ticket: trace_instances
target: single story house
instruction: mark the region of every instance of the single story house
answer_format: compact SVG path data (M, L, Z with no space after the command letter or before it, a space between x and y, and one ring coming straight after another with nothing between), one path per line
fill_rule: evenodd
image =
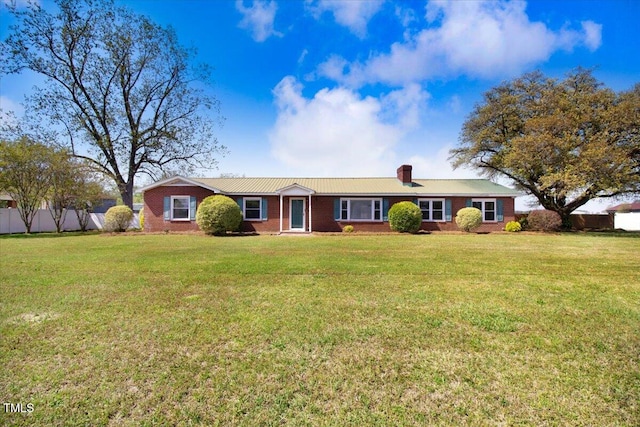
M503 229L505 223L514 219L514 198L522 194L514 190L484 179L412 179L412 165L402 165L397 171L397 177L375 178L189 178L177 176L158 181L141 189L144 195L145 232L199 230L195 220L197 207L205 197L216 194L226 195L237 202L243 213L242 231L265 233L296 232L340 232L345 225L353 225L356 231L389 232L388 211L392 205L401 201L411 201L419 206L423 214L422 229L427 231L444 230L457 230L455 215L460 208L471 206L479 208L483 214L483 223L479 231L497 231Z
M640 231L640 201L635 201L631 203L625 203L614 206L607 209L607 212L614 215L614 228L629 231Z

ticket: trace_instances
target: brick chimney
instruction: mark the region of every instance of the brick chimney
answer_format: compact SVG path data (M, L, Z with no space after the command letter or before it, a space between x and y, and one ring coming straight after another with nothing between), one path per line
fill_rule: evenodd
M398 180L402 182L403 185L408 186L412 186L412 166L410 165L401 165L397 170L397 176Z

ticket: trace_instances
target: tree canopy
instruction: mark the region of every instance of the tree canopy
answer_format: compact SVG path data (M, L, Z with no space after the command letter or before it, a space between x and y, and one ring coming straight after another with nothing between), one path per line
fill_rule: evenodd
M51 160L54 152L52 148L24 137L16 141L0 141L0 189L7 192L17 203L20 216L26 228L26 232L30 233L33 220L39 208L46 199L51 186Z
M218 100L206 91L211 74L206 66L191 66L196 51L181 46L173 29L159 26L146 17L114 4L112 0L56 0L58 11L50 12L33 3L26 9L10 8L17 21L2 45L2 63L0 69L3 74L18 73L29 70L46 78L46 85L37 88L27 100L27 107L61 131L60 140L76 156L90 161L94 167L114 180L125 204L131 206L135 176L142 173L155 177L168 168L214 167L216 156L225 151L213 134L214 127L221 123Z
M470 165L490 177L504 176L510 179L516 187L536 197L542 207L559 213L566 225L570 213L594 198L612 197L640 191L640 83L628 91L617 93L607 88L593 76L592 71L579 68L569 73L564 80L548 78L539 72L529 73L493 88L484 94L483 102L476 106L463 125L458 146L450 151L453 167Z

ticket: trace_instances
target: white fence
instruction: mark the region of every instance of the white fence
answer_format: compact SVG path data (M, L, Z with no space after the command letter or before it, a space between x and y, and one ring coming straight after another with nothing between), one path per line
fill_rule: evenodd
M25 233L26 229L17 208L0 208L0 234L8 234ZM31 233L44 232L53 232L57 230L49 209L39 209L35 214L31 229ZM75 211L69 210L67 213L62 227L63 231L73 231L80 230L80 228ZM103 228L105 214L101 214L91 213L87 229L94 230ZM138 214L135 214L130 226L132 228L139 228L139 221Z

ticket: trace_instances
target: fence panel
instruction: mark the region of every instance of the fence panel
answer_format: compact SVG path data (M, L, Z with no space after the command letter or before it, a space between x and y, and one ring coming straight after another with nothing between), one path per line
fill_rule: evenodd
M21 218L18 209L12 208L0 208L0 234L7 234L26 233L26 228ZM56 227L50 212L48 209L39 209L36 213L33 220L31 230L32 233L45 232L52 232L56 231ZM62 227L63 231L75 231L80 230L78 219L74 210L68 210ZM102 229L104 224L104 213L99 214L91 213L87 229L90 230ZM134 213L134 217L130 225L131 228L139 228L139 215Z

